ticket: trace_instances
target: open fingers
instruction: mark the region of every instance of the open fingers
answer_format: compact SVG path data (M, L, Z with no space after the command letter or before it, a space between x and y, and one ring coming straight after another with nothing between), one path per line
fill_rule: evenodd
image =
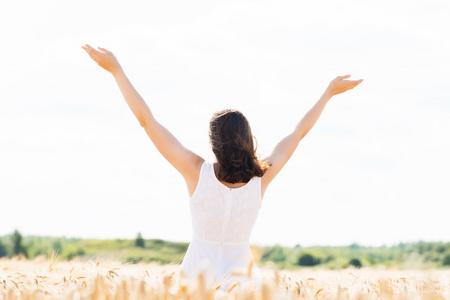
M99 64L102 58L101 56L105 54L96 50L90 46L88 45L86 45L82 47L87 53L91 58L92 59L98 64Z
M351 77L351 76L349 73L348 75L340 76L337 77L337 79L341 80L346 79Z
M364 79L359 79L361 80L357 80L351 81L355 87L356 86L359 85L363 80Z
M112 52L106 49L101 47L97 47L97 48L102 51L99 51L91 46L87 44L84 46L91 51L97 54L112 54Z
M90 46L86 44L87 45L82 46L82 47L88 54L92 54L96 52L93 52L96 50L94 49Z
M86 45L87 50L89 53L93 53L97 55L98 55L102 53L89 45Z
M358 85L363 81L361 78L360 80L348 81L347 80L349 88L350 89L352 89Z
M326 89L333 95L341 94L342 93L348 90L352 89L358 85L363 81L363 79L355 80L345 80L351 77L350 73L347 75L341 76L337 76L336 78L331 81L329 87Z
M99 49L103 52L107 54L113 55L112 54L112 52L106 49L101 47L96 47Z
M94 57L97 57L97 54L91 49L87 47L82 47L87 53L90 57L94 59Z
M360 80L342 80L342 82L344 82L348 84L355 85L355 86L359 84L364 80L362 79L358 79Z

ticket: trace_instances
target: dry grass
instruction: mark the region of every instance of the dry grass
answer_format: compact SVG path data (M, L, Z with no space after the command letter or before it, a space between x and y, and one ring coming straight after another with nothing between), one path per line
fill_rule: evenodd
M141 263L133 265L112 261L74 261L68 262L38 258L32 261L16 259L0 259L0 300L13 299L165 299L280 299L450 299L450 271L435 270L427 271L394 271L363 269L349 269L336 271L303 269L299 271L275 271L267 269L262 270L263 279L261 284L238 284L229 286L226 291L222 289L206 288L202 278L195 284L188 285L185 281L181 281L181 289L174 289L178 266Z

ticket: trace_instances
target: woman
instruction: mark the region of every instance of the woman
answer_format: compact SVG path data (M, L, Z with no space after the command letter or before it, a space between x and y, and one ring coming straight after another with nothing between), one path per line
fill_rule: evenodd
M339 76L332 80L319 100L300 121L292 132L280 141L269 156L261 160L256 157L251 129L244 115L237 110L226 110L215 113L210 122L210 142L217 161L211 163L187 149L164 127L156 120L148 106L131 84L113 53L103 48L95 49L88 45L81 46L98 65L112 74L131 110L158 150L181 174L185 180L190 198L190 206L193 230L193 237L181 267L182 272L189 278L195 279L199 271L203 272L208 283L228 286L232 282L243 278L240 274L249 275L255 272L249 241L252 229L257 217L263 196L269 184L280 171L292 155L300 141L311 129L318 119L331 97L351 89L358 85L362 80L346 80L351 75Z

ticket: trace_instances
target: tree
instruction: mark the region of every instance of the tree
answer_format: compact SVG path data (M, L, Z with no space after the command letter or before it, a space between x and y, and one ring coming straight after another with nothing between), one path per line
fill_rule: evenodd
M440 253L444 253L446 250L446 248L444 244L442 243L441 243L435 246L435 248L436 252Z
M60 240L59 238L55 240L52 245L52 248L55 254L61 254L63 247L62 248L61 238Z
M145 241L142 237L141 233L138 233L137 237L135 241L136 248L137 247L139 247L144 248L145 246Z
M417 250L419 254L423 254L425 251L425 246L426 246L424 241L419 241L417 244Z
M305 253L301 255L298 260L298 265L303 266L313 266L319 264L320 264L320 259L316 258L312 255L308 253Z
M82 256L86 254L85 250L81 248L76 249L78 250L72 251L67 254L66 255L67 260L71 260L76 257Z
M7 255L7 253L6 248L2 242L0 238L0 257L8 256Z
M26 257L28 257L28 255L26 249L22 243L23 238L19 231L17 230L15 230L12 236L13 250L13 255L18 255L22 254Z
M355 267L356 268L361 268L362 266L362 264L359 259L355 258L354 258L349 261L349 265L351 265Z
M278 245L276 245L272 247L267 251L263 254L262 259L264 260L271 261L277 263L281 263L286 261L286 257L284 253L284 251L282 247Z
M327 263L336 259L336 257L334 255L330 254L328 255L327 255L324 261L324 263Z
M450 254L448 254L444 256L443 261L443 265L446 266L450 266Z
M351 243L353 244L349 245L349 248L352 249L359 249L360 248L359 244L355 243Z

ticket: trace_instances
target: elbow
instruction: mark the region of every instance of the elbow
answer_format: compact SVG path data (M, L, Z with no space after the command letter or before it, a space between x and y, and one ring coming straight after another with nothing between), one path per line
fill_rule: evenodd
M136 115L136 118L141 126L144 128L148 127L149 126L153 126L155 121L152 115L150 114L140 113Z
M141 125L141 127L145 128L146 126L146 122L143 120L138 120L140 125Z
M298 137L298 142L299 142L309 133L309 129L307 130L306 130L301 133L300 134Z
M148 124L148 120L149 122L148 118L147 118L142 114L138 114L140 115L136 115L136 118L140 125L145 129Z

